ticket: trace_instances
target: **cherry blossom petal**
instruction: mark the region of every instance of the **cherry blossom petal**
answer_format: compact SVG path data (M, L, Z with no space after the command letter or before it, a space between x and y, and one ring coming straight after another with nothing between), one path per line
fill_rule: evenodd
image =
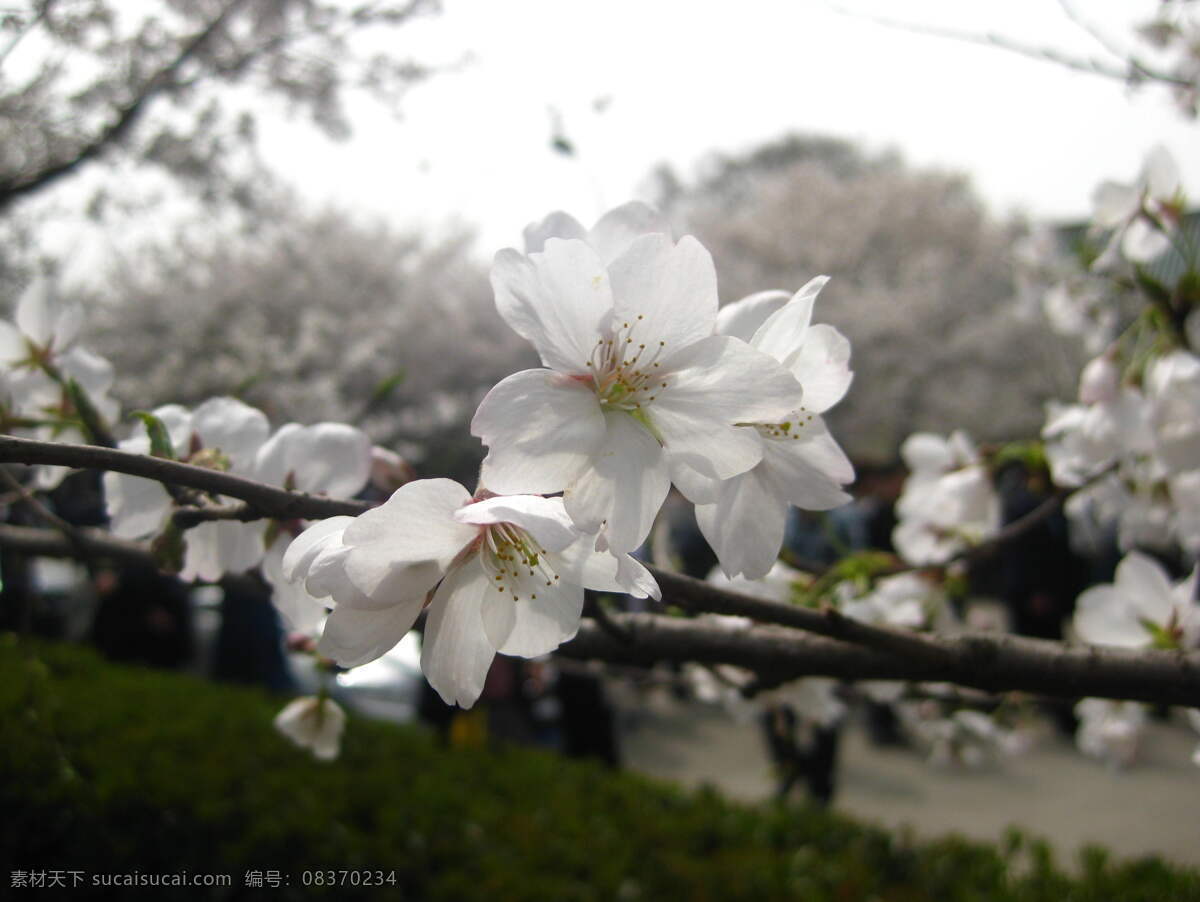
M716 334L727 335L749 343L761 325L773 314L787 303L793 297L790 293L780 290L769 290L752 294L739 300L726 305L718 311L715 329Z
M829 280L828 276L818 276L807 283L784 305L767 319L756 331L750 343L759 350L770 355L787 366L791 359L804 345L811 320L813 306L820 291Z
M724 336L715 336L699 342L672 356L664 365L668 386L660 390L649 414L668 452L704 475L725 479L751 468L762 458L761 440L755 430L738 428L736 423L779 422L800 405L801 386L777 362L740 341Z
M665 218L656 210L641 202L631 201L608 212L594 225L586 239L607 265L623 254L636 239L645 234L662 233L669 238L671 229Z
M1182 187L1178 166L1174 158L1164 146L1160 144L1154 146L1148 153L1143 165L1142 180L1150 197L1162 200L1172 200Z
M541 222L531 224L523 230L525 254L541 252L547 239L552 238L586 240L588 232L575 218L562 211L555 211L546 216Z
M669 355L713 333L718 305L716 274L711 257L706 249L692 237L686 235L677 245L665 234L655 233L640 236L608 268L612 286L613 310L613 327L636 344L643 342L652 348L662 346L664 354Z
M1098 585L1086 590L1077 600L1073 623L1077 634L1087 643L1127 647L1145 647L1151 638L1138 620L1134 607L1128 603L1124 593L1113 585Z
M809 326L803 346L791 359L788 368L803 388L803 405L808 412L823 413L843 398L848 390L854 376L849 367L850 342L834 328L823 324Z
M423 606L424 595L376 611L337 605L327 619L316 650L322 655L331 658L343 667L354 667L376 660L394 647L411 628Z
M219 450L230 459L232 471L236 473L252 473L256 454L269 435L270 429L266 416L260 411L230 397L217 397L204 402L193 411L191 425L204 448Z
M288 544L286 538L280 537L267 551L260 566L263 577L272 588L271 599L288 630L308 635L316 635L326 615L326 605L307 590L304 585L290 581L283 576L282 562Z
M281 575L289 581L299 579L305 576L316 557L332 543L342 545L342 535L355 518L350 516L335 516L314 523L292 540L283 555L280 564Z
M505 494L559 492L575 478L605 434L605 424L595 394L586 383L543 369L522 371L507 377L489 391L481 403L471 423L471 434L480 438L490 451L483 465L481 480L487 488Z
M429 561L437 563L444 569L464 547L477 537L478 529L455 521L453 512L471 502L471 495L460 484L448 479L428 479L415 481L402 486L382 505L358 516L345 532L343 542L356 549L351 561L362 552L362 565L367 566L367 557L380 558L390 564L406 565ZM348 562L348 571L358 585L353 566Z
M621 412L612 412L604 416L607 428L604 440L593 453L590 466L565 490L563 498L567 513L582 531L594 533L607 521L606 538L615 551L631 552L644 541L669 489L670 483L668 467L660 445L644 428L629 415Z
M515 603L509 598L506 603L513 614L513 621L503 641L497 644L497 650L502 653L530 658L549 653L576 635L579 627L584 599L584 591L579 585L562 581L547 587L543 584L528 596L522 595L521 600ZM488 604L485 600L484 614L486 623Z
M1164 569L1153 559L1137 551L1132 551L1123 558L1116 570L1115 585L1125 597L1134 601L1133 609L1135 614L1146 618L1159 625L1166 624L1174 607L1172 586Z
M1167 234L1145 219L1139 218L1130 223L1121 240L1121 252L1130 262L1145 263L1152 261L1170 249L1171 239Z
M320 699L313 697L298 698L287 705L274 719L274 725L278 731L302 748L308 748L318 760L333 761L338 755L346 718L345 712L331 699Z
M455 519L464 524L481 525L511 523L526 531L545 549L552 552L560 551L578 539L579 532L567 514L561 498L546 498L536 495L509 495L490 498L465 506L454 513Z
M651 574L644 566L629 554L616 554L606 551L595 551L592 536L584 536L567 548L552 557L551 566L562 579L589 589L600 591L627 593L639 598L646 597L661 599L661 590Z
M82 347L74 347L61 356L58 362L59 369L66 378L75 380L98 408L107 401L102 397L112 388L115 378L115 372L112 364L106 359Z
M258 480L274 485L284 485L290 474L293 489L310 493L323 493L338 497L351 497L358 493L366 483L370 473L371 445L369 438L360 430L344 424L327 422L308 426L292 423L282 427L258 450L255 467Z
M586 373L588 361L599 338L600 325L612 312L612 298L608 273L595 250L582 241L552 238L546 241L544 252L527 257L512 249L501 250L496 256L490 275L498 311L511 328L533 344L545 366L567 374Z
M489 581L477 556L451 571L438 589L428 614L422 651L421 666L429 682L447 704L470 708L481 694L495 651L484 630L481 611L484 595L489 591Z
M702 533L718 556L722 570L730 577L742 574L749 579L759 579L767 574L778 557L784 535L788 504L757 469L722 482L718 503L711 505L696 505L696 519Z
M263 522L245 523L230 521L203 522L187 532L184 565L179 575L183 581L201 580L207 582L217 582L225 573L235 574L249 570L260 562L265 552L263 541L265 526Z
M1137 210L1140 203L1140 194L1134 187L1105 180L1095 189L1092 196L1093 210L1093 220L1099 227L1108 228L1120 225Z
M938 473L951 469L954 464L953 455L946 440L940 436L932 433L914 433L905 440L901 447L901 455L907 467L912 471L929 471Z
M852 498L840 488L854 479L853 466L841 448L817 420L803 427L804 433L795 440L782 439L764 441L764 460L758 467L770 474L770 479L781 496L790 503L806 510L828 510L845 504ZM810 429L816 434L806 435Z
M10 367L23 360L28 356L29 350L25 338L19 329L7 321L0 319L0 367L6 366Z
M670 469L671 481L688 500L696 504L715 503L719 492L720 480L701 473L676 456L667 454Z
M142 538L158 531L163 527L172 505L171 497L160 483L110 471L103 474L102 481L111 531L118 537L130 539Z

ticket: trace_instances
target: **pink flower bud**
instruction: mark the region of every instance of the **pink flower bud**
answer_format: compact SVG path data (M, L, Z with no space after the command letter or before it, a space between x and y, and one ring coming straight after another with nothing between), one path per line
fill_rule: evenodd
M399 455L380 446L373 446L371 450L370 482L381 491L390 493L416 478L416 473L412 465Z

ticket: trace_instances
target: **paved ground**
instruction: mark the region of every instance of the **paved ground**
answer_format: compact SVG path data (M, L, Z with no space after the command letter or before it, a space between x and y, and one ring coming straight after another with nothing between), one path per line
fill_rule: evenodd
M997 840L1011 824L1052 840L1063 864L1070 864L1082 843L1099 842L1121 856L1155 853L1175 862L1200 866L1200 769L1190 763L1198 737L1184 725L1155 723L1150 728L1141 762L1130 771L1114 772L1080 754L1067 742L1049 734L1033 750L984 772L936 770L908 749L872 747L861 727L852 723L842 733L835 810L890 827L909 825L917 835L932 836L954 831L985 840ZM710 706L670 703L622 715L622 750L627 767L692 787L709 782L736 799L756 800L768 797L773 789L770 765L756 724L740 724Z

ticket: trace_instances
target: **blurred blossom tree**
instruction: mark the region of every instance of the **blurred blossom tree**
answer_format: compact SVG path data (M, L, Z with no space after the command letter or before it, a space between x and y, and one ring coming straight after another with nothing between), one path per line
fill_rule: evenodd
M148 0L136 4L110 0L29 0L0 9L0 214L10 234L31 238L37 230L15 231L35 214L23 201L41 197L87 171L107 167L104 179L88 180L66 209L100 219L163 198L168 185L178 186L207 207L255 212L272 180L255 152L256 115L266 102L284 104L291 113L305 115L326 135L340 139L351 133L345 103L350 91L365 90L392 106L428 71L414 61L372 49L371 34L393 29L437 8L436 0L348 3L337 0ZM15 239L7 239L11 267Z
M294 198L276 196L271 219L250 239L236 232L199 241L182 230L139 256L137 266L115 270L107 296L93 296L94 346L107 357L122 360L117 391L151 405L172 402L191 405L214 395L235 394L266 411L273 422L337 420L362 426L376 442L402 451L415 462L424 457L437 461L436 472L473 480L483 453L465 427L480 398L501 377L536 361L518 337L503 326L495 310L485 270L471 255L472 235L462 230L439 237L399 232L334 211L307 213Z
M1047 339L1043 328L1013 316L1011 246L1016 229L992 222L962 175L908 168L896 154L870 156L844 140L791 135L738 156L714 158L707 172L688 185L665 167L656 174L658 200L682 231L694 232L720 262L721 301L729 302L760 288L798 285L820 272L832 277L822 299L823 315L850 339L855 348L856 384L872 386L870 392L854 392L829 418L852 456L876 458L891 456L907 434L948 422L960 423L978 437L997 439L1038 429L1044 401L1071 391L1081 358L1060 339ZM1005 379L1003 398L991 395L998 377Z

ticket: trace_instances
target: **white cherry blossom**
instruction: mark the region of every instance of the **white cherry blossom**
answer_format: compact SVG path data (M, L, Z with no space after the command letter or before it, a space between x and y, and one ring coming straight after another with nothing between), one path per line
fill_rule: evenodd
M851 463L827 429L820 415L843 398L851 382L849 341L829 325L811 325L812 307L827 277L816 277L790 297L780 292L761 292L724 307L717 316L717 332L742 339L775 359L797 379L803 389L802 406L778 420L741 425L742 430L755 430L763 440L762 460L752 469L722 481L710 480L682 465L676 469L676 484L695 502L698 525L727 573L757 579L770 571L782 545L789 505L809 510L829 510L851 500L841 487L854 479Z
M1093 194L1093 219L1096 228L1113 230L1105 249L1093 265L1093 269L1104 270L1113 268L1122 257L1134 263L1148 262L1161 254L1170 246L1170 234L1176 224L1175 208L1180 198L1181 184L1177 165L1167 150L1160 145L1149 152L1137 181L1130 186L1109 181L1101 184Z
M346 720L345 711L330 698L303 697L294 700L282 709L274 720L275 728L299 747L309 749L318 760L331 761L337 758Z
M839 604L839 608L846 616L868 623L907 629L920 629L936 621L946 605L946 596L940 585L916 572L908 572L880 578L869 593L848 599Z
M752 468L763 458L763 441L757 430L738 428L739 423L780 422L800 404L801 390L794 377L773 358L732 337L713 335L718 302L714 267L706 250L691 236L675 242L666 233L639 234L611 261L582 239L547 238L543 251L526 256L512 249L498 253L491 274L498 310L509 325L535 346L545 367L510 375L487 393L470 426L489 448L482 470L482 483L505 494L563 492L568 513L584 532L604 531L603 540L616 551L631 551L644 540L667 493L674 467L685 466L710 479L726 479Z
M269 435L269 425L264 413L235 399L226 397L207 400L192 411L177 405L167 405L152 412L166 427L176 458L201 465L216 467L241 476L254 477L256 454ZM240 573L258 564L263 555L263 524L231 521L205 522L188 531L181 579L215 581L225 573ZM112 532L126 538L143 538L163 529L174 505L169 494L158 482L111 472L102 477ZM150 439L144 425L139 424L133 436L119 444L122 450L146 454L150 452Z
M577 633L585 588L661 597L650 574L629 556L594 551L594 539L580 533L567 515L562 499L528 495L473 497L461 485L446 478L411 481L396 491L386 503L355 518L335 518L315 524L293 541L283 560L284 576L303 583L310 594L334 603L317 650L348 667L375 660L401 640L429 599L421 666L431 684L448 703L470 708L480 693L495 653L532 657L546 654Z
M35 279L17 302L13 323L0 319L0 371L3 375L4 389L0 394L0 429L40 440L85 443L91 440L82 427L68 383L74 381L86 396L103 422L110 423L119 416L119 404L108 395L115 377L111 364L77 342L84 321L80 305L62 303L45 279ZM44 489L54 488L69 471L66 467L38 466L34 485Z
M1104 761L1111 767L1118 768L1129 767L1135 762L1145 726L1146 715L1145 706L1137 702L1092 698L1086 698L1077 703L1074 710L1079 723L1076 733L1076 744L1083 753Z
M1200 357L1186 351L1178 350L1155 359L1147 369L1145 382L1155 454L1168 472L1173 474L1200 468Z
M605 213L589 231L570 215L560 211L552 212L540 222L527 226L523 233L526 255L543 251L547 240L553 238L583 240L592 247L606 264L616 260L640 235L656 233L671 234L670 226L658 211L641 202L631 201Z
M983 541L1000 529L1000 505L989 474L982 464L971 440L964 432L957 431L947 439L928 433L916 433L907 439L900 450L910 473L896 507L899 521L893 533L893 541L899 553L910 563L917 565L943 564L964 550Z
M364 486L370 477L376 456L369 439L361 430L340 423L321 423L309 426L292 423L282 427L260 448L255 457L255 477L262 482L312 494L322 494L340 498L354 497ZM268 535L274 531L278 533L265 551L260 571L272 589L272 600L290 630L307 635L317 634L326 614L324 602L310 595L303 586L283 578L283 557L289 542L300 530L300 524L278 524L277 530L265 526L260 528ZM262 544L266 537L256 529L252 540Z
M1187 578L1173 585L1161 564L1144 554L1134 551L1126 555L1117 567L1114 583L1092 586L1078 597L1074 619L1075 633L1088 643L1134 648L1159 647L1193 647L1200 643L1200 602L1196 602L1197 569Z

